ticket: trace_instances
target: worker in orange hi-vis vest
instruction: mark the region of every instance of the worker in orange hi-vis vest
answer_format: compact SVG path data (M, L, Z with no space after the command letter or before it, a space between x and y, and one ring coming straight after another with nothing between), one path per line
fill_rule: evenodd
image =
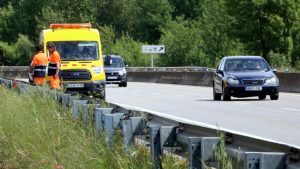
M47 54L43 53L43 46L41 45L37 45L35 48L35 54L31 63L31 72L33 69L33 82L35 85L39 85L41 86L45 84L46 80L46 70L48 62Z
M48 76L50 76L50 88L59 90L61 89L60 85L60 81L59 74L60 66L61 62L60 55L56 49L56 46L52 43L51 42L47 44L47 50L49 51L50 55L48 69Z

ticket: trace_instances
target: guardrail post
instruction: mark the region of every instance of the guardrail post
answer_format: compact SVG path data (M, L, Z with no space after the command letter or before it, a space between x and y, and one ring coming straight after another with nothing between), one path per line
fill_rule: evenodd
M161 150L160 135L160 126L149 126L150 130L150 147L151 155L152 169L161 169L162 167L161 154L162 154Z
M246 152L245 155L244 165L244 169L284 169L285 167L286 156L284 153L280 153L256 152Z
M88 104L82 104L83 110L83 121L84 127L87 127L88 123L88 113L89 115L88 110Z
M214 148L218 146L220 142L220 138L216 137L189 137L188 139L188 143L189 163L189 169L195 169L202 168L202 163L206 162L210 160L213 161L214 159Z
M58 103L62 103L62 97L63 93L59 92L56 93L56 98L58 102Z
M56 92L56 90L51 90L50 89L49 94L50 97L55 99L56 95L57 90Z
M145 128L145 124L143 118L144 117L130 117L132 125L132 131L134 135L139 135L143 133L143 129Z
M67 107L70 105L71 98L71 94L62 94L62 106L66 108Z
M124 138L124 142L125 148L127 148L134 143L134 135L138 135L142 134L144 125L143 124L143 118L141 117L131 117L128 119L123 119L122 122L122 131Z
M189 162L189 169L197 169L202 167L202 163L200 158L201 156L201 137L189 137L188 140L188 146Z
M28 90L28 85L26 84L21 84L23 83L19 84L18 90L20 94L23 94L27 92Z
M121 118L124 116L124 113L122 113L108 114L104 113L104 126L106 137L106 141L107 141L110 148L112 148L114 135L115 131L115 128L119 127L120 125Z
M111 113L113 109L111 108L95 108L95 124L96 132L98 133L103 131L103 115L104 113L109 114Z
M72 100L73 104L72 102L72 114L73 120L77 120L79 116L80 105L81 106L85 104L87 104L88 100Z
M174 147L176 140L176 127L174 126L161 126L160 129L160 140L161 148L161 152L163 152L165 146L166 147Z
M73 107L74 101L75 100L79 100L80 99L78 95L74 96L71 95L70 98L70 100L67 106L71 108Z
M77 120L79 115L79 105L80 101L78 100L73 100L72 109L71 111L72 113L73 120Z
M132 146L133 141L133 137L132 124L132 120L130 119L123 119L122 122L122 131L124 138L124 143L126 150L131 144Z

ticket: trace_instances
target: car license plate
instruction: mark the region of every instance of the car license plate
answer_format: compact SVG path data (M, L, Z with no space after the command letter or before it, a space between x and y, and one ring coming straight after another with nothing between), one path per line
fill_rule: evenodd
M244 89L247 91L262 91L262 86L248 86Z
M107 79L117 79L119 77L115 76L108 76Z
M67 88L84 88L84 84L67 84Z

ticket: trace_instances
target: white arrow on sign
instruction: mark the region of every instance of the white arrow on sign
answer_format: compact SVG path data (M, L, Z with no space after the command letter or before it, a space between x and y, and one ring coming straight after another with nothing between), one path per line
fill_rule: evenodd
M157 54L161 53L165 53L165 46L163 45L143 45L142 48L142 53L156 54L159 53Z

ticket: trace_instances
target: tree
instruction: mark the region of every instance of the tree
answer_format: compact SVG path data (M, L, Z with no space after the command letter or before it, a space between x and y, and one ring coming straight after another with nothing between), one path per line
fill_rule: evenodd
M203 41L200 33L200 29L194 23L185 21L181 16L174 21L169 21L163 29L162 27L162 35L160 43L165 45L166 49L166 53L160 57L160 65L163 66L193 66L191 65L198 66L204 66L208 63L206 58L202 51L201 46L203 45Z
M147 41L150 43L155 43L159 41L161 34L160 27L164 27L165 23L166 23L171 20L171 14L172 10L171 6L167 0L145 0L143 1L139 1L139 6L141 7L141 11L139 15L140 19L137 21L138 23L136 30L136 34L137 35L133 36L142 41Z
M245 54L243 45L236 39L230 36L229 33L231 28L231 24L235 22L235 20L229 16L226 10L225 1L223 0L213 0L215 1L208 0L204 0L202 7L202 13L199 18L199 22L201 30L201 36L204 42L202 47L204 52L209 59L209 64L207 65L213 67L217 65L220 59L225 56L232 55L241 55Z
M98 2L97 21L98 22L100 26L106 26L104 25L112 26L116 33L117 38L118 37L122 36L123 33L129 33L131 36L135 34L135 28L138 22L137 20L140 18L139 13L141 11L138 5L137 0L103 0Z
M16 65L25 66L26 66L30 65L34 51L34 46L32 42L30 41L28 37L23 35L19 35L19 37L16 43L15 44L15 56L16 54L15 63Z
M201 13L201 5L203 2L203 0L183 0L185 1L179 0L169 0L170 4L172 5L174 10L173 11L173 17L175 18L179 16L182 16L187 19L194 20L198 18L200 13Z
M142 43L135 41L128 35L124 35L120 37L122 38L117 39L115 44L112 46L111 53L114 54L120 54L124 59L125 63L131 66L149 66L149 61L150 59L141 53L141 49Z
M298 0L260 0L246 1L232 0L226 2L230 15L236 19L236 21L233 25L231 34L240 39L244 43L246 44L248 49L258 55L262 55L264 57L269 61L268 55L271 51L277 53L286 55L288 60L290 61L293 48L293 40L292 36L291 31L295 22L296 5Z

